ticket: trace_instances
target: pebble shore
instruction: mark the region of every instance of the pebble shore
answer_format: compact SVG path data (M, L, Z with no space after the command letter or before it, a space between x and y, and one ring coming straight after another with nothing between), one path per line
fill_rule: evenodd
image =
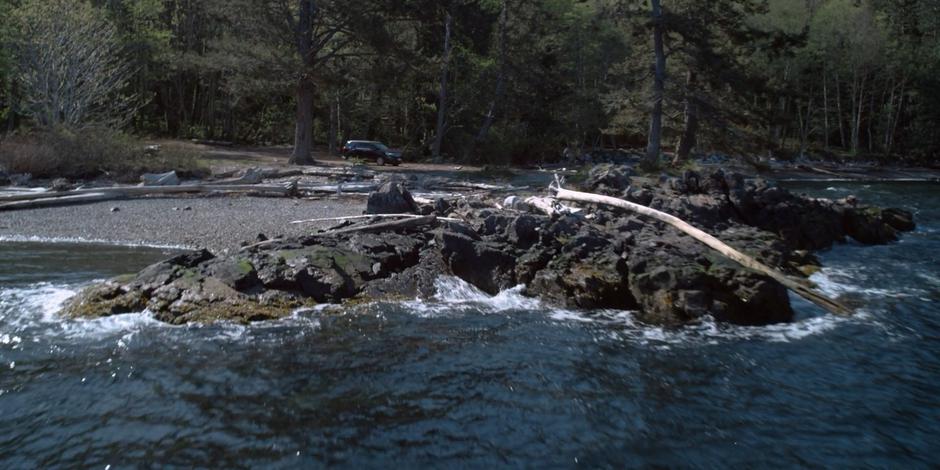
M241 242L254 240L260 233L270 237L303 235L336 223L332 222L294 225L290 224L293 220L361 215L365 207L365 199L348 198L320 199L316 200L226 196L206 198L156 198L110 201L83 205L0 212L0 240L53 240L86 241L209 249L216 252L237 248Z

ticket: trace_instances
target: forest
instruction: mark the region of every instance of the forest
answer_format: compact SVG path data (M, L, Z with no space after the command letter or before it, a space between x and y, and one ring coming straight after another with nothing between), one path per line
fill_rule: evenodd
M0 128L7 139L42 132L70 132L76 135L104 128L135 136L222 141L256 145L292 145L294 163L309 163L316 147L333 153L345 139L378 139L405 150L409 157L502 165L556 160L564 149L643 149L648 158L682 160L694 154L718 153L787 159L803 156L932 162L940 145L940 2L933 0L65 0L0 0Z

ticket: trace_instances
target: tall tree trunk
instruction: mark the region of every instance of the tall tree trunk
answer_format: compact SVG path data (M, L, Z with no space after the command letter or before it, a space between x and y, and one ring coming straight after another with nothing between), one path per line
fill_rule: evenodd
M452 50L451 39L451 29L453 18L449 7L445 19L445 28L444 43L440 82L438 111L436 127L436 133L432 149L432 156L435 161L441 160L441 150L446 124L448 79L450 58Z
M887 147L886 153L890 155L893 149L896 137L897 127L901 118L904 104L906 83L907 79L902 77L901 87L899 94L897 110L892 127L889 137L889 143Z
M650 118L650 127L646 157L646 161L650 164L654 164L658 161L661 151L662 123L664 92L666 69L666 61L664 49L664 35L660 0L651 0L653 22L654 20L653 35L655 62L653 93L653 105Z
M840 146L844 149L847 147L846 142L846 137L844 127L844 114L843 110L842 101L841 86L839 77L837 74L836 79L836 86L837 108L837 118L839 126L840 140Z
M687 88L684 103L684 130L679 142L673 162L673 166L677 166L688 159L690 153L697 143L697 133L699 125L699 120L697 102L695 94L697 85L695 71L691 69L687 72Z
M828 152L829 148L830 129L829 123L828 78L827 70L824 68L823 98L824 128L824 147Z
M297 110L293 152L290 159L290 164L302 165L306 165L314 163L312 158L313 136L313 108L315 96L315 86L309 78L305 78L299 83L297 91Z
M895 101L898 85L895 77L892 76L890 90L890 94L887 99L887 103L884 111L886 115L884 122L884 130L882 142L882 147L886 155L889 153L890 135L895 106Z
M853 109L854 113L852 127L851 137L852 153L857 154L860 148L861 130L861 126L864 104L864 97L866 81L866 77L863 75L860 81L856 80L858 84L853 86Z
M311 75L316 53L313 49L313 23L316 7L314 0L298 0L299 17L296 41L297 49L302 61L303 71L297 87L297 106L295 128L294 147L289 163L299 165L312 164L313 128L313 107L315 96L315 86Z
M330 113L328 143L328 151L330 155L337 155L337 129L338 101L338 96L335 96L330 105Z
M869 153L872 153L874 149L874 140L873 136L872 125L874 121L875 115L875 95L874 90L870 93L869 106L869 116L867 120L867 127L868 147Z
M810 89L808 101L804 112L797 102L796 109L799 121L800 153L801 157L805 156L806 151L808 147L812 129L812 117L814 109L813 94L812 87Z
M480 129L475 139L475 147L485 140L491 127L495 119L496 108L501 101L505 92L507 75L507 34L508 12L508 0L503 0L499 21L499 35L498 56L499 68L494 95Z
M17 92L16 87L16 81L11 79L9 98L9 102L6 126L6 132L11 133L16 127L16 117L17 113L14 111L17 109L16 104L14 101Z

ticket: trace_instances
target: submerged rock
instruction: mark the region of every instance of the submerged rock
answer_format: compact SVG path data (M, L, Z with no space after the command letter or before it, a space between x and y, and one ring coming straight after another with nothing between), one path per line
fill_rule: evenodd
M551 217L517 211L500 211L483 199L466 198L452 201L439 200L421 211L464 220L376 234L361 232L342 235L320 234L301 238L270 240L219 258L206 251L187 253L150 266L134 276L117 279L88 290L66 305L67 316L92 317L150 309L160 321L176 324L225 320L244 322L281 318L300 308L326 303L428 297L434 294L434 282L440 275L454 275L490 294L522 284L526 294L556 305L588 309L632 309L644 323L679 326L709 315L720 321L750 325L784 322L794 317L786 289L773 279L742 268L675 229L631 214L598 207L591 208L592 218L570 214ZM607 171L590 182L675 215L714 234L733 247L792 275L804 276L819 266L809 250L825 248L849 236L863 243L887 243L914 226L911 214L902 210L861 207L854 201L828 201L799 197L759 180L751 181L717 172L704 178L689 171L679 179L668 179L628 191L629 175ZM400 183L389 183L370 197L370 211L418 212L410 195Z

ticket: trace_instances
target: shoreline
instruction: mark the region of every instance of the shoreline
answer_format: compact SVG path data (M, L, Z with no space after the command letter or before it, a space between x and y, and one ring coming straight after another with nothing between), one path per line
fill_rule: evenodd
M100 202L71 206L51 207L0 212L0 242L44 242L110 244L191 250L205 248L216 253L238 248L240 243L253 240L261 233L268 237L303 235L334 224L330 222L296 225L288 223L294 220L327 217L341 217L361 214L365 206L364 200L345 198L319 199L288 199L235 196L222 197L164 198L150 198Z

